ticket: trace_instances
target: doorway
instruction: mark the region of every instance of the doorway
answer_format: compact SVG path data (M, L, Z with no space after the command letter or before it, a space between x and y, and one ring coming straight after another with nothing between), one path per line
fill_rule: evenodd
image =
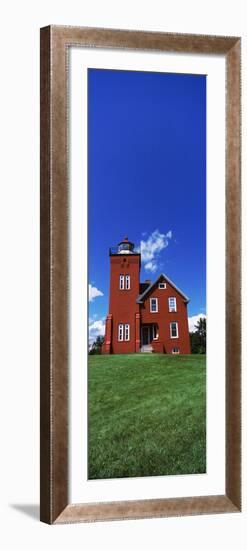
M142 327L142 345L149 345L150 343L150 327L147 325Z

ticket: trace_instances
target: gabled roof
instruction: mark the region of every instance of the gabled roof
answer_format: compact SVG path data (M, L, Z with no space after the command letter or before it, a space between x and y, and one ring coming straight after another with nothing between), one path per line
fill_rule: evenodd
M150 281L149 283L145 282L147 283L143 282L145 283L140 283L139 287L139 291L140 295L142 295L146 289L150 286Z
M189 298L170 280L167 276L161 273L157 279L152 283L148 286L144 292L138 296L137 301L137 303L142 303L145 299L150 290L156 286L160 279L164 280L170 284L182 297L187 304L189 302Z

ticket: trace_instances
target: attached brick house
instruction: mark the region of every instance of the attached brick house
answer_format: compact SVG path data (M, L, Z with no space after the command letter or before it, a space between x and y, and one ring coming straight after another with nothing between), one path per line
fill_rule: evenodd
M185 295L166 275L161 274L153 283L147 279L144 283L140 283L141 254L135 251L133 244L126 237L119 244L117 249L110 249L110 281L109 312L106 319L105 332L105 340L102 351L106 354L113 353L124 353L155 352L173 354L190 354L190 344L188 324L187 304L189 300Z

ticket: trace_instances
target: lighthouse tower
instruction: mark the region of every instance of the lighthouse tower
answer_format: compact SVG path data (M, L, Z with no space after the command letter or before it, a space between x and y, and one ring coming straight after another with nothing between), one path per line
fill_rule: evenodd
M105 340L103 351L105 353L133 353L140 351L140 320L139 305L136 300L139 294L140 274L141 261L140 254L134 250L134 244L126 237L118 244L117 248L111 248L109 252L110 262L110 280L109 303L109 312L106 319Z

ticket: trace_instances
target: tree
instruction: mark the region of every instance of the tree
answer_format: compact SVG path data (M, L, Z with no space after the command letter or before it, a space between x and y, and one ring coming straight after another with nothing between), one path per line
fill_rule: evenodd
M190 333L191 348L191 352L194 353L205 354L206 352L206 318L200 318L196 325L195 326L195 332Z
M102 350L102 348L104 341L104 337L102 336L97 336L96 340L93 343L89 352L90 355L101 354Z

